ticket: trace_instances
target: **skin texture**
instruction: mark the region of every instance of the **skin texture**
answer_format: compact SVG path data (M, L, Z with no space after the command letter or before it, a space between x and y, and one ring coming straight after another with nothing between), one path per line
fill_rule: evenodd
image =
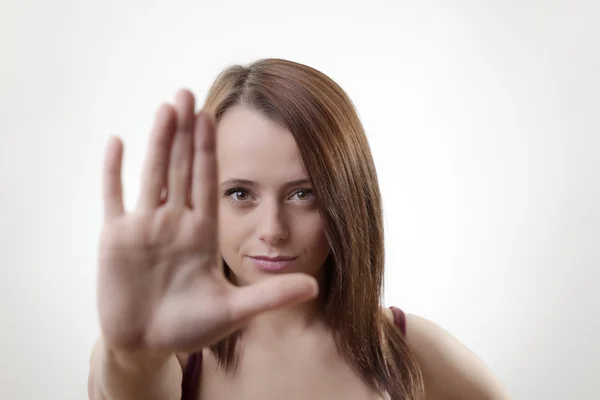
M316 277L329 252L329 247L308 174L303 164L291 133L254 110L246 107L235 107L227 112L219 123L217 148L221 197L219 202L220 234L220 247L222 256L235 275L237 281L243 284L254 283L272 274L259 270L248 257L254 255L275 256L279 255L298 257L286 272L300 272ZM248 180L253 183L228 183L229 180Z
M433 322L415 315L407 314L407 342L416 355L424 376L426 399L445 400L494 400L509 399L508 395L490 369L481 359L449 333Z

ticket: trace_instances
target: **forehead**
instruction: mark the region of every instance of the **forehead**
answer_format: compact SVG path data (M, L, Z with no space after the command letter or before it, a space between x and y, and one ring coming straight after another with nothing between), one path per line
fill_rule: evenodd
M224 179L241 178L253 180L258 182L265 181L292 180L308 177L307 175L294 138L288 129L270 119L260 112L245 106L237 106L225 112L217 127L217 153L220 176Z

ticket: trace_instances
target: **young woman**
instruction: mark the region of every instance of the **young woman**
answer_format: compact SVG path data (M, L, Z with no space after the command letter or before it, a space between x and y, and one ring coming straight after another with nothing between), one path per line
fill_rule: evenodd
M322 73L307 66L285 60L269 59L224 70L212 85L202 112L195 113L195 99L188 90L180 90L173 105L162 105L155 116L138 204L131 212L124 211L121 178L123 144L115 137L108 142L104 171L104 221L99 250L98 303L102 335L92 351L88 393L91 400L158 399L162 400L291 399L502 399L507 398L485 364L436 324L394 308L382 309L381 294L384 269L384 245L381 201L375 168L364 131L349 98L339 86Z

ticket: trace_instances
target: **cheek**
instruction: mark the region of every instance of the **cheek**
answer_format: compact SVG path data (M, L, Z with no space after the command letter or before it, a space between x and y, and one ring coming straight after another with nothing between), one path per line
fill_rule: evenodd
M300 229L299 235L302 239L302 244L305 249L316 257L320 257L322 252L329 253L329 247L324 227L320 216L317 212L316 215L306 216L298 221Z

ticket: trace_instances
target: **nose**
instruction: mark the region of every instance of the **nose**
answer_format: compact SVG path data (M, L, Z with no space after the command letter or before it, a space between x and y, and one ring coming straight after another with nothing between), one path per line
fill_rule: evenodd
M274 245L286 239L289 233L285 219L281 208L273 204L267 204L259 217L259 222L257 228L257 234L260 240L265 242L270 245Z

